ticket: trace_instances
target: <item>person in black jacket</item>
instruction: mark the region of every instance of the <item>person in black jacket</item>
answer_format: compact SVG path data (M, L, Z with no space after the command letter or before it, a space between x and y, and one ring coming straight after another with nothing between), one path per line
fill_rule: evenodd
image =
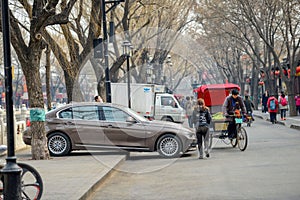
M241 115L240 111L242 111L242 115L245 115L246 113L245 105L244 104L243 100L239 95L239 91L235 89L233 89L230 96L226 97L222 107L223 114L225 115L226 119L229 123L227 129L228 133L228 137L229 139L233 139L236 138L237 134L236 128L235 117L241 117Z
M201 98L197 100L197 104L194 109L193 114L193 118L196 130L197 142L199 154L199 159L203 159L203 145L202 147L203 140L204 138L204 149L207 159L210 155L209 154L209 125L211 121L211 115L209 111L209 108L205 106L205 104L204 99Z
M262 112L264 113L268 112L268 108L267 103L270 96L269 95L267 90L266 90L263 95L261 99L262 99Z
M248 95L245 95L244 103L246 110L247 114L251 116L253 121L254 121L253 113L254 105L252 101L250 100Z

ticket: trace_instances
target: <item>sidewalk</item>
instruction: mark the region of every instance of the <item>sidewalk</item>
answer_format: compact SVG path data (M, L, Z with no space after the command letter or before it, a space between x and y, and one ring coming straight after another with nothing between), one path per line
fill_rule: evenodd
M287 126L287 127L300 130L300 116L296 116L290 117L288 111L287 114L286 120L282 121L280 119L280 114L277 115L277 123L280 124ZM260 110L255 110L253 113L254 116L259 118L264 119L268 121L270 121L270 117L269 113L262 113L262 111Z
M102 151L93 151L93 155L91 155L85 151L76 152L64 157L53 157L49 160L31 160L31 153L30 147L16 153L17 158L17 162L26 163L36 168L42 177L44 185L44 189L42 197L43 200L54 200L58 199L71 200L81 199L80 200L88 199L94 191L101 183L113 170L117 166L124 161L126 157L125 153ZM5 157L0 157L1 163L5 162Z

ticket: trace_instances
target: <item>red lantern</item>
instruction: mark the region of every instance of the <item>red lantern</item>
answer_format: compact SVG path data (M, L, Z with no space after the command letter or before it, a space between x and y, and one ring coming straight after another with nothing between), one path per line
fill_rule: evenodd
M276 70L275 73L276 76L279 76L280 72L279 70Z
M300 76L300 67L299 65L296 69L296 76Z
M288 78L290 78L290 69L288 69Z
M264 85L264 83L265 82L261 81L260 80L259 85Z

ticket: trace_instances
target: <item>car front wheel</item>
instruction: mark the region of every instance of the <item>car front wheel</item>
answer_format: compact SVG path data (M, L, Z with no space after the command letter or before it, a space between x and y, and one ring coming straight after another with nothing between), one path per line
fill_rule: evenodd
M55 156L62 156L67 155L70 151L71 147L69 138L65 135L62 133L57 132L50 134L48 137L48 147L50 154L50 155Z
M174 122L172 118L168 117L163 117L161 120L163 121Z
M160 138L159 139L157 145L157 149L160 155L166 158L171 158L178 157L180 153L182 150L182 146L181 142L179 138L171 134L168 134L164 135Z

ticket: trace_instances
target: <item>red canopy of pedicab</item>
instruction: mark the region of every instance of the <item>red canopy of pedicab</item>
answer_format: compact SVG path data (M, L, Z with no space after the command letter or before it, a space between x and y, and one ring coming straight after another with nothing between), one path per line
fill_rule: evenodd
M193 90L194 93L197 93L197 98L203 98L205 102L206 106L209 106L207 107L222 105L224 102L225 98L229 95L231 90L234 89L240 90L240 88L238 85L230 83L225 83L227 84L215 84L203 85Z

